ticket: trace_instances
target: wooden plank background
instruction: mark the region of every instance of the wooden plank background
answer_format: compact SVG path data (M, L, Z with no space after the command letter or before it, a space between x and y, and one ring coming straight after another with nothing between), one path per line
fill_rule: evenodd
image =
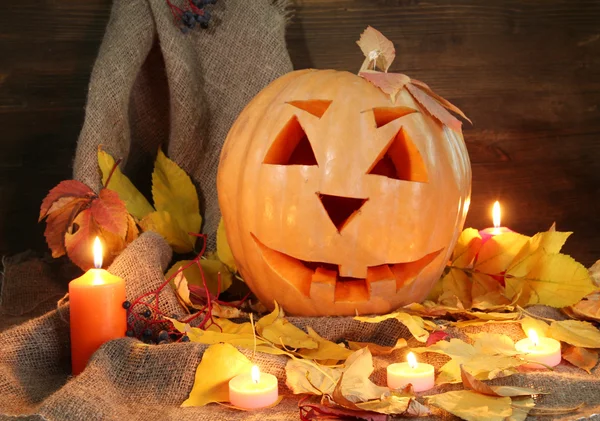
M362 60L355 40L368 24L374 26L396 43L397 57L391 71L400 71L428 83L439 93L458 105L473 119L473 127L465 126L465 135L473 166L473 197L467 225L480 228L490 225L490 206L495 199L501 199L505 213L505 223L515 230L528 234L547 229L555 221L560 230L575 231L564 250L587 265L600 258L600 26L600 1L594 0L296 0L293 6L295 13L288 30L288 46L295 68L331 68L357 71ZM54 0L50 1L22 0L0 4L0 254L10 254L30 248L45 250L42 224L36 224L39 205L46 192L61 180L69 178L75 144L82 123L89 76L110 12L110 0Z

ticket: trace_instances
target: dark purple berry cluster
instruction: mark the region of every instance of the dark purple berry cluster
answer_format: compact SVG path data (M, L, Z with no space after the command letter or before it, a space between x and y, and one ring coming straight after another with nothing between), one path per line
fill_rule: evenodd
M187 4L182 8L174 5L171 0L167 0L167 2L175 19L183 33L186 33L195 28L197 25L204 29L208 28L211 17L211 13L207 10L206 6L216 4L217 0L184 0L184 4Z

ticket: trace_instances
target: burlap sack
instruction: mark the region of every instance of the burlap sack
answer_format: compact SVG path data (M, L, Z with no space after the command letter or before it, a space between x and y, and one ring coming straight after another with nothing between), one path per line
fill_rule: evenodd
M209 249L214 248L214 235L220 218L215 181L220 151L228 130L243 107L264 87L271 81L292 69L284 38L287 0L233 0L219 1L211 10L213 17L209 30L197 29L184 35L175 24L166 0L115 0L110 20L91 77L84 125L79 138L74 166L74 177L97 190L101 185L97 161L97 149L100 144L116 158L124 158L125 173L132 177L134 184L143 186L149 182L151 168L159 146L191 176L199 190L204 221L202 231L209 234Z

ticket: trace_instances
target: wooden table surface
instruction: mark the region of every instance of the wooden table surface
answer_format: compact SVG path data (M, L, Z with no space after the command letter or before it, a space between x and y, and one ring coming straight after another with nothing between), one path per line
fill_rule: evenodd
M528 235L547 228L555 221L559 230L575 231L564 250L588 266L600 256L600 1L596 0L376 0L298 0L294 2L295 15L288 29L288 47L295 68L316 67L357 71L361 60L355 41L367 24L376 27L396 44L397 58L391 70L400 71L427 83L469 115L475 125L465 127L465 136L473 167L473 195L467 225L478 227L490 226L490 205L498 198L503 204L506 225ZM40 203L47 191L61 180L70 178L75 144L83 119L89 76L109 16L110 0L58 0L46 1L23 0L0 2L0 254L10 254L30 248L45 250L42 224L36 224Z

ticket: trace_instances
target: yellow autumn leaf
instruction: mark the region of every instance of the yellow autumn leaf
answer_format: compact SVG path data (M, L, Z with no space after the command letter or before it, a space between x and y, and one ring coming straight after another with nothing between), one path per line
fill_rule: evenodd
M473 260L479 251L481 247L482 240L478 230L471 228L466 228L460 235L452 255L452 266L462 268L468 268L472 264Z
M379 323L388 319L395 319L407 327L411 334L420 342L426 342L430 334L425 329L426 324L431 322L425 322L421 317L402 312L394 312L386 315L376 316L358 316L353 319L363 322L372 323ZM430 324L426 325L433 328Z
M242 348L270 354L279 355L284 355L289 353L274 346L270 343L259 338L255 338L250 329L249 334L244 328L239 332L233 333L223 332L218 329L212 328L205 330L193 327L188 324L180 322L174 319L167 318L179 332L186 334L189 338L191 342L206 344L211 345L221 343L227 343Z
M186 241L182 242L188 246L183 251L175 250L178 252L189 252L193 250L197 238L187 233L198 233L200 230L202 219L200 215L198 197L196 189L188 175L159 149L152 178L152 192L155 208L159 211L167 212L171 215L173 220L186 237Z
M484 243L480 250L476 261L474 267L476 271L488 274L498 274L502 273L507 269L514 258L519 252L529 241L529 237L513 232L498 235L490 239Z
M442 409L464 420L471 421L503 421L513 413L511 405L512 401L510 397L495 397L481 394L468 390L458 390L431 396L426 396L426 403Z
M229 343L219 343L208 347L203 354L202 359L196 370L194 384L187 399L182 403L181 407L203 406L209 403L216 402L225 402L229 401L229 388L228 384L231 379L237 375L250 372L253 365L250 360Z
M145 216L154 211L154 209L147 200L132 183L121 171L117 165L111 177L109 186L107 188L116 192L121 200L125 203L128 212L139 220L143 219ZM106 182L110 173L115 165L115 160L111 155L99 148L97 156L100 169L102 173L102 184L106 187Z
M545 321L526 316L520 321L522 329L526 335L532 328L536 332L538 336L545 337L547 336L548 328L549 330L549 326Z
M428 347L413 348L413 352L420 353L434 352L448 356L452 359L442 366L436 379L436 384L455 383L461 382L461 366L479 380L486 380L515 373L517 367L523 363L520 359L512 355L507 344L510 339L506 340L495 337L486 338L488 334L484 333L476 337L473 345L453 337L450 341L440 341ZM494 348L498 344L503 345L498 349Z
M304 394L321 395L333 393L335 387L343 371L341 368L332 368L318 365L311 361L297 360L289 360L286 365L285 369L286 373L286 386L295 394Z
M270 325L275 322L275 320L279 319L284 317L283 309L281 309L276 301L274 303L275 307L273 311L267 315L263 316L262 318L257 321L255 326L258 334L262 335L264 328Z
M517 303L521 305L541 304L558 308L566 307L574 304L596 289L586 268L568 255L560 254L542 254L533 266L529 268L527 273L519 277L514 277L509 269L505 277L506 289L506 294L509 299L519 296Z
M476 352L493 355L494 354L498 354L514 356L519 354L515 347L514 341L509 336L502 334L483 332L473 334L468 334L469 337L474 340L474 347Z
M278 318L272 323L262 329L261 336L272 343L284 347L288 347L294 349L298 349L302 348L307 349L317 349L319 345L316 340L284 318Z
M164 237L165 239L175 252L180 253L186 253L193 250L193 243L190 236L183 230L169 212L163 211L155 211L145 216L140 222L140 226L143 231L152 231L157 233Z
M236 262L235 261L226 236L226 230L222 217L218 225L216 242L217 244L217 253L219 260L225 264L234 274L237 270Z
M571 232L558 232L552 231L538 233L527 242L515 257L507 269L507 273L514 277L525 277L533 268L538 265L540 260L546 255L557 254L571 234Z
M358 342L348 341L348 346L350 350L355 351L363 348L368 347L370 351L373 356L389 355L393 353L395 350L404 348L408 346L406 339L402 338L399 338L394 346L384 346L368 342Z
M447 274L442 279L442 288L444 292L443 296L445 297L450 294L458 298L464 308L470 308L472 304L471 292L472 288L472 283L471 281L465 272L459 269L451 268Z
M346 348L342 345L337 344L326 339L317 334L317 332L309 326L306 327L309 336L317 342L318 347L314 349L301 349L299 352L304 358L316 360L325 365L333 365L341 360L345 360L348 356L352 354L352 351Z
M600 331L592 324L588 322L573 320L566 320L562 321L555 321L551 323L547 333L549 337L576 346L586 348L600 348Z

